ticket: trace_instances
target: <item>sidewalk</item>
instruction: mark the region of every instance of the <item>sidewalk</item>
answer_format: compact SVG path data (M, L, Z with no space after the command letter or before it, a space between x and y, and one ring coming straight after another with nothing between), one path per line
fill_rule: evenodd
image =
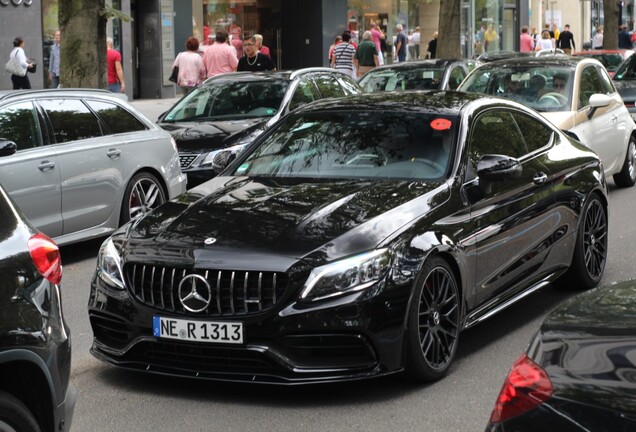
M129 102L136 108L149 118L152 122L156 122L158 118L161 114L165 112L177 102L180 98L179 96L175 98L157 99L136 99Z

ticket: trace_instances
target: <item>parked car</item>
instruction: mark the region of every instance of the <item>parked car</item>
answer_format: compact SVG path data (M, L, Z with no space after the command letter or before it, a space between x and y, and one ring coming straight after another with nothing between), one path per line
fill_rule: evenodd
M634 122L602 64L596 60L580 57L558 57L512 59L488 63L474 70L459 87L458 90L510 98L538 111L558 127L571 133L584 144L596 152L602 159L606 176L612 176L617 186L630 188L636 181L636 170L634 163L636 156L636 138Z
M455 90L468 73L480 64L477 60L465 59L431 59L385 65L372 69L359 79L359 84L365 92L417 90Z
M534 52L534 56L537 57L547 57L558 56L556 57L563 56L567 56L563 50L558 48L555 48L551 49L542 49Z
M607 258L607 188L598 156L528 108L503 99L447 91L374 93L314 102L285 117L244 150L223 173L117 231L101 247L90 289L88 312L94 337L91 352L97 358L121 367L154 373L220 380L292 384L358 379L406 370L412 380L437 380L447 373L456 354L459 333L563 275L580 288L595 286L602 276Z
M636 430L636 413L635 392L636 361L633 356L636 343L636 281L628 281L588 291L569 299L550 313L544 320L538 332L532 339L526 352L516 360L503 386L494 408L487 431L622 431Z
M626 107L635 121L636 121L636 56L631 56L622 63L616 71L613 77L613 83L621 96Z
M496 51L492 51L483 53L477 57L477 61L484 63L499 60L515 58L524 57L530 57L535 55L535 52L521 52L509 50L500 50Z
M181 172L175 145L169 134L159 128L124 100L104 90L76 89L58 89L54 90L0 91L0 141L16 143L17 153L0 159L0 182L36 228L53 238L59 244L66 244L106 235L121 225L185 191L185 177Z
M158 124L171 133L177 144L182 170L188 177L188 189L211 179L219 172L212 165L215 155L229 147L235 155L285 114L311 101L329 97L339 97L362 92L354 79L334 69L326 68L307 68L295 71L254 72L243 72L220 75L207 79L203 85L180 100L169 110L160 116Z
M599 60L607 70L610 77L613 77L619 66L628 58L634 54L634 50L622 49L618 49L614 50L589 50L572 53L572 56L580 56Z
M77 392L70 382L71 358L70 330L63 319L60 292L62 270L59 251L56 245L49 237L35 229L13 203L0 185L0 286L0 430L20 432L70 431ZM3 146L0 150L0 155L5 156L12 150Z

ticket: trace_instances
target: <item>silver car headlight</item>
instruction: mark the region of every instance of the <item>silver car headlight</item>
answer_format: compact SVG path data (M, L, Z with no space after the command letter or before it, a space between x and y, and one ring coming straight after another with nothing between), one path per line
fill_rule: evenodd
M393 260L393 253L388 249L379 249L335 262L313 269L304 285L300 298L311 301L324 299L366 289L383 278L390 268Z
M97 272L99 277L107 284L115 288L124 289L122 266L121 257L116 247L111 238L108 238L102 245L99 251L97 262Z
M247 144L239 144L237 145L212 151L207 154L203 159L200 164L201 167L208 166L212 165L216 156L221 153L226 152L232 153L236 155L243 151Z

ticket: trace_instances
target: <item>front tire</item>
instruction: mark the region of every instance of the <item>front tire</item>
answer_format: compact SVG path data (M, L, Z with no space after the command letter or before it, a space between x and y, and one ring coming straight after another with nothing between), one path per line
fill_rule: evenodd
M413 298L409 310L407 337L407 348L406 371L408 378L420 382L438 380L445 376L454 358L456 353L460 328L460 300L458 287L452 270L447 262L439 257L434 257L426 262L418 279Z
M11 394L0 390L0 430L4 432L40 432L41 430L34 416L22 402Z
M608 226L607 210L597 195L591 195L584 207L579 224L576 242L571 266L566 275L566 280L577 288L588 289L597 285L602 278L607 258Z
M631 135L629 142L624 164L620 172L613 175L614 182L620 187L632 187L636 182L636 139Z
M163 204L166 200L166 196L163 188L159 180L153 174L143 172L134 176L129 183L124 194L120 219L120 226L128 222L128 221L138 219L151 210Z

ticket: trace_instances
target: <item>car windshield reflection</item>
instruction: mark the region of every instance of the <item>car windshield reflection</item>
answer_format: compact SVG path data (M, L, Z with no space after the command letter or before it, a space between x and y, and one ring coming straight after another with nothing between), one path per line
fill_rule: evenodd
M481 93L508 98L514 100L541 112L552 111L570 111L572 103L572 70L568 68L549 66L535 67L520 66L518 67L503 67L495 69L488 68L478 69L465 80L460 87L461 91Z
M379 69L376 71L371 71L364 76L360 82L361 86L365 92L390 91L411 90L427 90L438 89L443 78L444 68L430 68L405 69Z
M288 86L288 82L284 80L269 80L265 81L241 82L224 82L217 85L207 85L197 89L182 99L166 116L163 121L169 122L184 121L197 121L227 119L225 120L265 117L272 117L278 112Z
M453 117L434 114L371 112L330 112L328 113L300 114L288 118L253 151L234 171L234 175L245 176L336 178L375 178L433 180L440 181L446 177L453 151L457 119Z

